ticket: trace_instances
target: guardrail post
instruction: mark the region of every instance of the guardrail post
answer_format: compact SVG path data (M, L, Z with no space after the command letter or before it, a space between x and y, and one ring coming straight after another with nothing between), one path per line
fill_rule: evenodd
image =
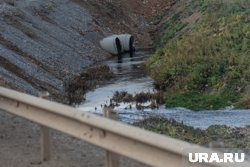
M41 125L41 159L42 163L44 161L48 161L50 158L50 132L49 128L46 127Z
M50 160L50 130L49 128L42 125L40 125L41 133L41 162ZM41 92L39 96L44 99L48 99L49 95L49 93L45 91L43 92Z
M116 154L112 152L108 151L106 151L105 167L119 167L119 156ZM108 107L104 107L103 112L104 110L104 116L111 119L116 120L116 112L114 112L112 108Z

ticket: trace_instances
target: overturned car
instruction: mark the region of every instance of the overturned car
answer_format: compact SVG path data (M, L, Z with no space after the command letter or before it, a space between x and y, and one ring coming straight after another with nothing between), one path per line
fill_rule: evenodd
M103 49L110 53L114 55L118 55L118 60L121 60L122 58L122 54L128 52L130 53L130 57L134 57L133 56L135 50L134 45L134 37L132 35L128 34L121 34L119 35L113 35L105 38L100 41L100 44Z

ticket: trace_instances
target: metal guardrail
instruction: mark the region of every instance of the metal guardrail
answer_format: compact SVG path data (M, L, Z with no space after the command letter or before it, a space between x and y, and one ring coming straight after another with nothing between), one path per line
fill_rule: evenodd
M74 108L61 104L49 101L11 90L1 87L0 88L0 109L7 112L26 119L45 127L57 130L102 148L108 151L119 154L151 166L164 167L183 167L183 158L187 156L184 149L199 149L199 151L208 153L213 152L213 150L190 144L189 143L174 139L131 126L127 125L99 116L89 113L85 113ZM234 166L234 164L195 164L194 166L200 167L217 166L223 167ZM249 163L236 164L235 166L239 167L250 167Z

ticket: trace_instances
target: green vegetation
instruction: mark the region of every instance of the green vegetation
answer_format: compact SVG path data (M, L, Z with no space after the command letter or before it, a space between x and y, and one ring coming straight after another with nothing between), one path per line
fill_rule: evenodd
M220 144L221 145L216 147L227 148L234 148L245 149L249 154L250 148L250 144L249 127L241 128L232 128L225 126L217 125L213 125L208 128L209 129L203 130L185 125L174 120L170 120L159 118L150 118L134 124L136 126L161 134L165 135L182 140L192 143L201 145L208 146L212 144L211 142L220 143Z
M184 31L182 30L187 30L193 25L189 25L189 24L184 18L188 17L192 15L196 12L202 12L203 8L202 6L203 2L203 0L191 0L191 2L187 2L187 4L182 4L181 7L177 7L177 9L174 7L168 11L162 12L156 17L155 22L160 22L165 18L167 17L168 18L162 26L161 24L161 27L160 32L161 30L160 36L160 40L156 41L156 45L162 47L170 40L181 34L180 32ZM175 0L174 3L178 5L179 1L180 2L179 0Z
M169 95L166 100L167 106L170 107L176 107L176 103L177 104L182 107L183 107L196 111L214 109L220 109L221 106L227 106L231 105L231 99L228 99L228 97L223 97L223 96L207 94L197 92L193 92L189 91L188 92Z
M150 69L150 75L154 78L156 87L166 92L166 105L170 107L184 107L195 110L208 109L216 109L227 106L232 105L239 107L250 108L250 92L248 86L250 83L250 1L246 0L241 0L237 1L233 0L214 0L204 1L200 0L196 5L190 5L184 9L190 13L190 8L195 8L199 7L202 14L201 18L190 31L183 31L183 20L184 15L180 14L175 15L167 21L164 30L165 34L162 37L158 48L154 55L153 54L147 62L147 65Z
M199 129L196 129L190 126L187 126L174 120L170 120L159 118L151 118L144 120L134 124L136 126L138 126L147 130L155 132L160 134L167 135L171 137L183 140L189 142L203 145L209 142L209 138L208 137L204 131Z

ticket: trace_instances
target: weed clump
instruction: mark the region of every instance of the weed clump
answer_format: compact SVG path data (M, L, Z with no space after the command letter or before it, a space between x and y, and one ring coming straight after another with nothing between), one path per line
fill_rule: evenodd
M110 79L114 76L109 67L110 66L105 65L101 65L93 68L90 68L84 71L77 76L70 80L69 82L65 83L65 91L67 94L67 98L70 105L74 104L78 104L84 101L85 99L86 101L85 96L87 92L96 88L96 85L101 84Z
M129 92L123 91L117 91L112 95L114 96L110 99L116 102L117 103L125 102L126 103L133 102L134 98L133 95L128 93Z
M111 99L111 101L116 103L120 103L124 102L125 103L130 103L134 102L136 103L136 107L138 110L142 110L147 108L154 109L159 108L159 105L162 104L163 104L163 92L157 92L153 93L149 92L141 92L137 93L134 95L129 93L125 91L116 91ZM145 105L143 104L148 102L150 102L150 104L149 105Z

